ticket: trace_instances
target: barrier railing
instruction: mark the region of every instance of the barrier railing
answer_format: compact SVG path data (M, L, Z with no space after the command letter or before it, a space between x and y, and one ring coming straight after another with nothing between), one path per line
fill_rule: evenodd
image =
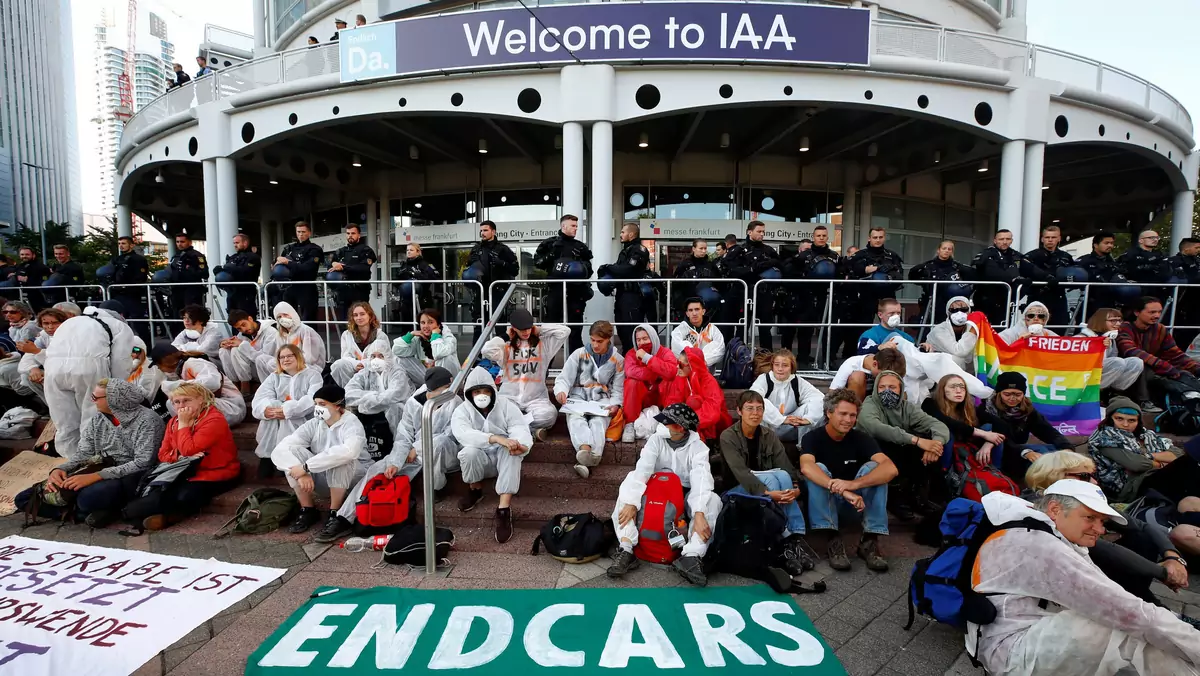
M58 294L65 292L67 301L83 306L90 301L100 302L107 299L107 293L104 287L98 284L83 284L81 285L64 285L25 287L0 287L0 295L10 296L13 288L17 290L18 300L29 302L29 294L41 294L41 297L47 301L47 305L52 305L48 296L52 298L59 298ZM94 294L98 298L90 298ZM89 298L83 298L86 294Z
M1129 293L1128 288L1133 287L1138 288L1138 295L1157 297L1163 304L1161 323L1170 330L1182 329L1187 331L1200 330L1200 324L1181 323L1181 310L1187 306L1182 300L1185 292L1194 289L1191 299L1200 299L1200 284L1190 284L1130 282L1120 283L1094 282L1061 282L1057 285L1062 289L1068 304L1068 316L1065 322L1052 316L1047 327L1069 331L1079 328L1087 322L1089 308L1093 311L1106 306L1099 303L1110 303L1107 307L1123 310L1115 299ZM1049 286L1048 282L1032 281L1018 286L1017 300L1038 300L1039 290ZM1119 295L1114 296L1106 295L1105 289L1117 290ZM1200 312L1196 312L1195 321L1200 321ZM1187 349L1187 345L1180 345L1181 349Z
M180 312L183 307L174 307L173 291L179 289L194 289L199 286L204 286L199 303L210 309L212 321L223 325L227 324L227 307L225 290L220 287L246 287L248 292L252 291L255 302L261 314L262 306L261 286L256 282L218 282L210 280L202 282L159 283L133 284L112 284L107 288L108 298L134 298L137 306L125 320L132 326L145 324L151 337L157 336L156 325L167 339L173 338L172 326L181 326ZM145 310L145 316L138 316L143 305Z

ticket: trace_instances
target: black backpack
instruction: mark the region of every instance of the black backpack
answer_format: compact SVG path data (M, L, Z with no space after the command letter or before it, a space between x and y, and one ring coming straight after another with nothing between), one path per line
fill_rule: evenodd
M797 404L798 406L801 401L799 377L794 377L789 381ZM774 388L774 382L773 378L769 377L766 380L766 391L763 396L764 400L769 398Z
M585 563L597 560L606 553L616 540L615 530L610 519L600 519L590 513L580 514L559 514L543 525L531 548L531 555L537 555L540 551L540 545L544 545L547 552L555 559L569 563Z
M425 567L425 529L423 525L408 521L396 527L392 536L384 548L382 559L385 563L396 565L407 565L417 567ZM435 559L438 565L443 565L448 562L448 554L454 543L453 532L445 528L434 528L435 548Z
M768 498L727 493L722 500L722 510L713 530L712 541L704 559L705 569L712 572L723 572L761 580L766 567L775 563L783 553L784 547L782 533L788 522L780 507Z

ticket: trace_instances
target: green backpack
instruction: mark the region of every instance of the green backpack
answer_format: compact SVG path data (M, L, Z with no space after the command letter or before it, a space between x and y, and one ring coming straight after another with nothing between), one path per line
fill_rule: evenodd
M271 532L292 520L298 511L300 506L294 494L276 488L264 487L255 490L245 498L239 506L234 517L227 522L214 537L221 538L231 533L260 534Z

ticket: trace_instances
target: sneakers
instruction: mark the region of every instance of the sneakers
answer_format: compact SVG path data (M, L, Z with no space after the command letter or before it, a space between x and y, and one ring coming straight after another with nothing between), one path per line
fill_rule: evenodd
M600 458L593 455L590 450L581 450L577 452L575 457L577 462L574 466L575 471L583 478L586 479L590 476L590 468L599 464Z
M160 514L147 517L142 521L142 528L147 531L157 531L162 530L180 521L181 517L170 515L164 515Z
M834 532L828 545L827 550L827 554L831 568L838 571L849 571L851 568L851 564L846 553L840 534Z
M545 441L548 437L549 428L542 428L534 431L533 437L537 441Z
M636 438L635 436L634 425L631 423L626 423L622 431L621 440L622 443L634 443Z
M503 544L509 541L513 534L513 522L510 508L497 508L494 516L495 526L495 536L498 543Z
M302 507L295 519L289 527L288 532L293 534L297 534L305 532L314 526L320 520L320 512L314 507ZM146 529L152 530L147 524Z
M590 476L590 469L586 466L582 464L576 464L573 466L576 473L582 478L587 480Z
M1157 406L1154 402L1148 400L1139 403L1139 407L1143 413L1158 413L1162 412L1162 408Z
M707 578L703 570L702 563L699 557L691 556L682 556L673 562L672 567L686 580L690 583L702 587L707 585Z
M464 512L468 512L475 508L483 499L483 493L482 489L469 488L467 493L460 498L458 506L459 511Z
M636 558L632 552L619 548L612 558L612 563L606 571L607 577L614 579L620 578L630 571L636 569L640 564L640 560Z
M270 479L276 475L277 470L273 462L270 458L260 458L259 461L257 471L257 478L260 480Z
M792 534L785 541L786 550L791 551L806 571L814 569L819 559L818 555L800 534Z
M889 568L888 564L881 554L879 549L878 538L875 534L864 534L857 547L857 555L865 561L868 569L877 572L886 572Z
M353 528L350 522L346 519L338 515L331 510L329 517L324 527L313 538L315 543L331 543L353 532Z

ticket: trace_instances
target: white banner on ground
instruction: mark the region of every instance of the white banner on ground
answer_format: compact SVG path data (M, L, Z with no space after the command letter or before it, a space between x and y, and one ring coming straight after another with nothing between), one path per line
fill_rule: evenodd
M285 570L131 551L53 542L14 536L0 540L0 675L43 676L107 676L130 673L214 615L282 575Z

